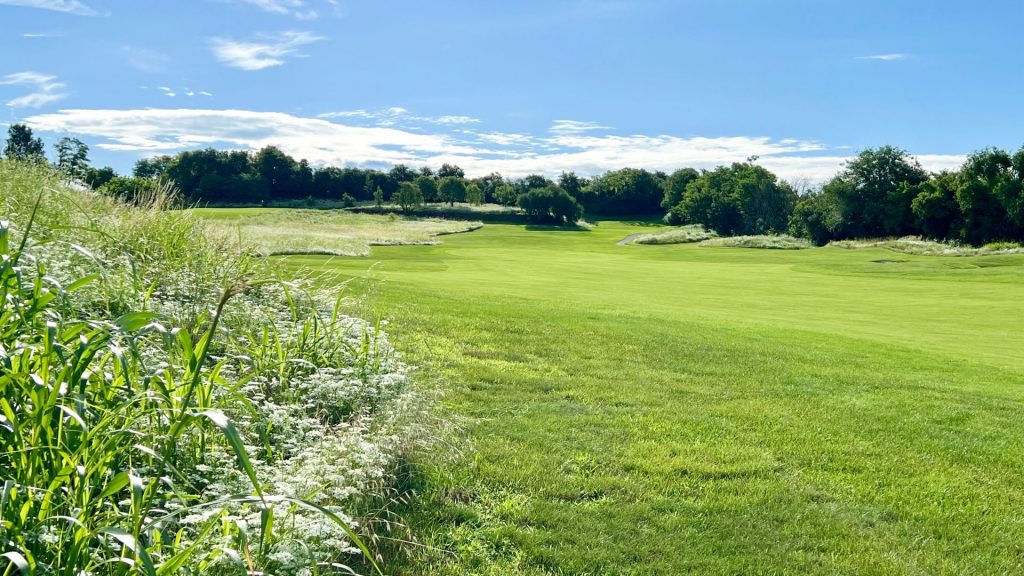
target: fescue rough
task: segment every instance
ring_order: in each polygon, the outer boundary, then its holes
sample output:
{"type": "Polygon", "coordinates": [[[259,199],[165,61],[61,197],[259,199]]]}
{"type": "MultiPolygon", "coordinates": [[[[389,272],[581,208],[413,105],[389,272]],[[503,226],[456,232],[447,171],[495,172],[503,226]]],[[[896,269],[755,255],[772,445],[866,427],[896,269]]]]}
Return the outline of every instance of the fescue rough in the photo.
{"type": "Polygon", "coordinates": [[[738,236],[715,238],[703,241],[699,246],[706,247],[724,247],[793,250],[812,248],[813,244],[809,240],[786,235],[754,235],[750,236],[738,236]]]}
{"type": "Polygon", "coordinates": [[[0,563],[31,573],[105,574],[110,566],[129,566],[140,574],[317,574],[329,565],[376,568],[365,542],[372,542],[391,498],[395,466],[431,438],[426,399],[409,384],[409,369],[398,357],[379,324],[345,315],[347,299],[310,288],[302,279],[286,282],[265,262],[248,258],[251,246],[221,237],[209,237],[201,221],[187,211],[169,210],[175,200],[166,190],[132,207],[88,191],[71,190],[46,166],[0,162],[0,350],[0,563]]]}
{"type": "Polygon", "coordinates": [[[830,242],[827,246],[846,249],[871,248],[881,248],[897,252],[910,254],[936,256],[976,256],[1024,253],[1024,246],[1011,242],[996,242],[977,247],[949,242],[942,242],[926,239],[916,236],[909,236],[895,239],[844,240],[830,242]]]}

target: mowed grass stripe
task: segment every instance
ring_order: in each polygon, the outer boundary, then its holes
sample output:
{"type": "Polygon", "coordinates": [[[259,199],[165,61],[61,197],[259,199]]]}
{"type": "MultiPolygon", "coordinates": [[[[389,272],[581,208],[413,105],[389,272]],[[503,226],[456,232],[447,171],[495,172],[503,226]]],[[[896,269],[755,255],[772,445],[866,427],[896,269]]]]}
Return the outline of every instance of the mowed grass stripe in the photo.
{"type": "Polygon", "coordinates": [[[1007,573],[1022,569],[1024,430],[1020,417],[1024,382],[1024,258],[1015,255],[968,258],[921,257],[876,250],[817,249],[791,252],[676,246],[615,246],[615,241],[649,227],[602,221],[590,232],[551,231],[496,225],[428,247],[375,248],[370,259],[289,258],[289,263],[356,280],[373,305],[397,320],[391,327],[415,359],[447,382],[449,409],[470,419],[465,438],[475,449],[455,463],[429,471],[424,510],[411,516],[425,543],[460,553],[457,562],[442,554],[422,553],[406,573],[566,573],[572,574],[781,573],[1007,573]]]}

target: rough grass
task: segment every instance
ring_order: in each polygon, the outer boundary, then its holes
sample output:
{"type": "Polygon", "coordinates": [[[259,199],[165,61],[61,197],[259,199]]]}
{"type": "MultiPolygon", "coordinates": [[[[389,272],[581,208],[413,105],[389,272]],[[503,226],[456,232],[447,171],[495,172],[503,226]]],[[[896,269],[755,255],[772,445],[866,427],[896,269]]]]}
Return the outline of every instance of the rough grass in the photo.
{"type": "Polygon", "coordinates": [[[390,213],[402,214],[422,218],[439,218],[453,220],[466,220],[489,223],[528,223],[528,219],[521,209],[515,206],[507,206],[491,203],[479,205],[456,202],[453,206],[446,203],[428,203],[418,208],[411,209],[408,213],[404,212],[398,204],[386,204],[379,207],[372,203],[364,202],[348,209],[353,213],[386,215],[390,213]]]}
{"type": "Polygon", "coordinates": [[[1024,246],[1010,242],[1002,242],[992,243],[979,247],[929,240],[914,236],[909,236],[896,239],[860,240],[846,240],[829,242],[828,246],[846,249],[873,248],[880,248],[902,253],[935,256],[977,256],[1024,253],[1024,246]]]}
{"type": "Polygon", "coordinates": [[[813,244],[808,240],[787,235],[754,235],[750,236],[738,236],[714,238],[701,242],[700,247],[725,247],[746,248],[792,250],[812,248],[813,244]]]}
{"type": "Polygon", "coordinates": [[[371,246],[404,245],[426,245],[440,243],[438,236],[475,230],[483,226],[481,222],[444,220],[436,218],[412,218],[394,215],[358,214],[341,210],[320,210],[269,208],[198,208],[190,211],[207,221],[211,233],[221,238],[240,240],[254,247],[261,255],[310,254],[349,256],[369,256],[371,246]]]}
{"type": "Polygon", "coordinates": [[[413,482],[422,498],[407,516],[424,547],[397,573],[443,575],[635,574],[1009,574],[1022,572],[1024,485],[1024,255],[937,258],[872,250],[708,250],[688,243],[655,250],[622,250],[616,241],[651,229],[603,220],[587,231],[539,231],[499,224],[432,246],[379,248],[371,261],[307,256],[287,257],[288,265],[335,275],[368,292],[369,304],[402,321],[391,326],[398,345],[446,380],[448,408],[467,420],[460,458],[452,466],[423,462],[413,482]]]}
{"type": "Polygon", "coordinates": [[[689,243],[702,241],[717,237],[716,232],[705,229],[701,224],[684,226],[668,230],[650,233],[633,234],[618,242],[619,245],[638,244],[653,245],[689,243]]]}
{"type": "Polygon", "coordinates": [[[344,314],[350,308],[334,285],[328,293],[262,259],[249,258],[246,245],[208,235],[196,215],[172,208],[168,197],[158,194],[134,207],[91,192],[67,189],[47,166],[0,162],[0,429],[0,574],[320,574],[325,565],[372,569],[371,553],[361,543],[392,532],[388,512],[398,493],[394,482],[399,463],[428,442],[433,429],[423,397],[409,385],[407,370],[378,326],[344,314]]]}

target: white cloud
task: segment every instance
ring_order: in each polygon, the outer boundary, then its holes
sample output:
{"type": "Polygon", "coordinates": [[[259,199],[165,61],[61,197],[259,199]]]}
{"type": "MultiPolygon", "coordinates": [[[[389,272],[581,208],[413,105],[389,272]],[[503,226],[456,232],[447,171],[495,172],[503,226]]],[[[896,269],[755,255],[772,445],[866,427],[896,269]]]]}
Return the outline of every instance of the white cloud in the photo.
{"type": "Polygon", "coordinates": [[[235,0],[236,3],[246,4],[254,6],[268,12],[282,14],[290,14],[293,9],[298,9],[304,7],[305,3],[303,0],[235,0]]]}
{"type": "Polygon", "coordinates": [[[211,38],[211,47],[216,58],[226,65],[250,71],[260,70],[265,68],[282,65],[288,56],[298,56],[298,48],[325,39],[310,32],[298,31],[289,31],[273,35],[264,35],[253,41],[240,41],[223,38],[211,38]]]}
{"type": "Polygon", "coordinates": [[[866,60],[885,61],[887,62],[904,60],[908,58],[908,55],[904,53],[889,53],[887,54],[878,54],[858,57],[857,59],[866,60]]]}
{"type": "Polygon", "coordinates": [[[570,120],[555,120],[549,130],[552,134],[578,134],[592,131],[610,129],[610,127],[593,122],[578,121],[570,120]]]}
{"type": "Polygon", "coordinates": [[[443,124],[456,125],[480,123],[479,119],[467,116],[459,115],[450,115],[446,116],[433,117],[432,122],[439,124],[443,124]]]}
{"type": "MultiPolygon", "coordinates": [[[[38,39],[42,38],[56,38],[64,36],[58,33],[50,33],[44,32],[42,33],[23,33],[21,37],[26,38],[38,39]]],[[[3,0],[0,0],[1,4],[3,0]]]]}
{"type": "MultiPolygon", "coordinates": [[[[710,168],[759,156],[758,162],[784,179],[822,182],[838,172],[850,157],[815,141],[742,136],[726,137],[631,136],[568,134],[545,136],[480,132],[460,127],[451,133],[424,133],[383,126],[357,126],[321,118],[311,118],[282,113],[239,110],[178,109],[107,110],[73,109],[27,117],[26,121],[38,131],[80,134],[97,140],[97,147],[109,150],[157,154],[204,146],[251,150],[274,144],[297,158],[305,158],[315,165],[352,165],[382,167],[399,163],[437,166],[446,161],[460,165],[471,176],[481,176],[497,170],[508,177],[535,173],[556,176],[564,170],[590,175],[627,167],[669,171],[682,167],[710,168]]],[[[956,167],[965,159],[963,155],[922,155],[917,158],[929,171],[956,167]]],[[[334,118],[363,118],[372,112],[361,110],[332,114],[334,118]]]]}
{"type": "Polygon", "coordinates": [[[407,109],[400,107],[390,107],[379,110],[372,110],[360,109],[347,111],[329,112],[318,115],[319,118],[358,118],[372,121],[379,126],[393,126],[402,124],[411,125],[421,124],[450,125],[463,125],[480,123],[481,119],[463,115],[424,116],[411,114],[407,109]]]}
{"type": "Polygon", "coordinates": [[[198,93],[203,96],[210,97],[214,96],[213,95],[213,94],[207,91],[199,91],[198,93]]]}
{"type": "Polygon", "coordinates": [[[0,5],[5,5],[20,6],[43,9],[77,15],[88,16],[93,16],[98,14],[95,10],[87,6],[79,0],[0,0],[0,5]]]}
{"type": "Polygon", "coordinates": [[[63,91],[66,85],[58,81],[55,76],[29,71],[6,75],[0,78],[0,85],[25,86],[33,90],[28,94],[22,95],[6,102],[8,107],[24,107],[37,108],[47,104],[61,100],[68,95],[63,91]]]}
{"type": "MultiPolygon", "coordinates": [[[[308,6],[307,0],[219,0],[219,1],[253,6],[269,13],[292,16],[298,20],[307,21],[314,20],[319,17],[319,13],[314,9],[308,6]]],[[[329,4],[333,7],[336,5],[333,2],[329,4]]]]}
{"type": "Polygon", "coordinates": [[[164,86],[159,86],[158,89],[162,91],[166,96],[171,97],[175,97],[176,95],[172,88],[164,86]]]}

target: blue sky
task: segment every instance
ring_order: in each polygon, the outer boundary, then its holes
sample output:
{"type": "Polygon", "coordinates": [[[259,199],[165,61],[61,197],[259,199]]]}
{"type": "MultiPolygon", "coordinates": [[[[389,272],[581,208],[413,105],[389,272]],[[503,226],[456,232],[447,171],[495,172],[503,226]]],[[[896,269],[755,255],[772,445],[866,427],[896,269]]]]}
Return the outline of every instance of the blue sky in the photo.
{"type": "Polygon", "coordinates": [[[683,166],[709,167],[758,155],[759,162],[787,178],[820,181],[839,169],[844,159],[866,147],[891,143],[909,149],[930,169],[956,167],[966,153],[989,145],[1017,149],[1024,141],[1024,117],[1017,112],[1024,82],[1023,2],[1004,0],[981,2],[897,0],[689,0],[667,1],[574,0],[518,1],[187,0],[173,2],[86,0],[0,0],[0,101],[7,105],[3,122],[27,121],[50,144],[62,135],[75,135],[91,145],[93,164],[109,164],[125,172],[138,157],[200,147],[255,149],[270,143],[317,164],[376,166],[460,163],[472,176],[497,170],[509,176],[570,170],[590,174],[627,166],[669,170],[683,166]]]}

